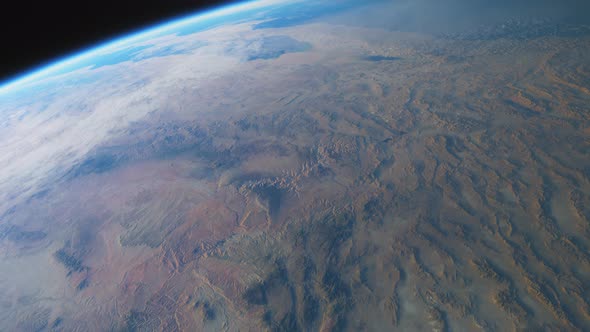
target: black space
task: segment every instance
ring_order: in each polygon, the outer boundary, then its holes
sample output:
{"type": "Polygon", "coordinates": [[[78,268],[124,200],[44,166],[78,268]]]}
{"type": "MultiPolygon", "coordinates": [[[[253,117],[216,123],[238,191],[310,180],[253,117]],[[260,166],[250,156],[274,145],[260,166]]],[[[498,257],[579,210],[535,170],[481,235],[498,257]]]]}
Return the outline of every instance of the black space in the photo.
{"type": "Polygon", "coordinates": [[[0,82],[7,80],[72,53],[125,34],[181,16],[235,2],[231,1],[167,0],[124,0],[108,2],[102,1],[27,1],[17,0],[0,6],[0,32],[2,37],[0,41],[0,82]]]}

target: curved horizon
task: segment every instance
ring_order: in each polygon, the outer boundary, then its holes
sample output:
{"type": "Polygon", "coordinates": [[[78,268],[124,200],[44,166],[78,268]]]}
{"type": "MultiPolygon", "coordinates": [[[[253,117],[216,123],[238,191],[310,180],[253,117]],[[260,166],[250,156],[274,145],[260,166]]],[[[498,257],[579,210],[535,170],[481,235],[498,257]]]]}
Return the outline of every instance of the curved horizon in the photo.
{"type": "Polygon", "coordinates": [[[14,75],[6,79],[0,80],[0,94],[5,93],[18,87],[22,87],[36,79],[42,78],[51,74],[60,69],[76,63],[85,59],[95,56],[97,52],[108,50],[112,48],[126,44],[136,40],[177,28],[199,21],[240,12],[251,9],[258,9],[262,7],[267,7],[284,1],[279,0],[245,0],[198,11],[188,14],[170,18],[121,35],[102,42],[97,42],[94,46],[90,46],[53,59],[24,71],[20,74],[14,75]]]}

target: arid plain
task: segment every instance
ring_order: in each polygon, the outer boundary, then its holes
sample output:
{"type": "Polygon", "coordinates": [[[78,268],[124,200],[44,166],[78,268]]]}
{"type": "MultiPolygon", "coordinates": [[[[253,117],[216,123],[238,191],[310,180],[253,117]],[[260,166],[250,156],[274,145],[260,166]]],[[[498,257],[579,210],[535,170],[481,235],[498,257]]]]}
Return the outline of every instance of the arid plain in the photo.
{"type": "Polygon", "coordinates": [[[508,21],[463,33],[405,32],[360,25],[343,25],[344,16],[328,22],[315,21],[295,26],[254,29],[250,23],[224,26],[182,37],[199,45],[194,53],[151,59],[148,65],[120,64],[138,77],[129,106],[153,105],[121,118],[114,108],[111,121],[121,123],[66,167],[49,183],[35,182],[36,195],[11,194],[15,206],[3,210],[0,228],[0,328],[13,331],[62,330],[213,331],[310,330],[431,330],[435,331],[590,330],[590,28],[577,25],[508,21]],[[174,74],[158,81],[159,98],[149,98],[151,80],[141,80],[163,68],[174,74]],[[213,63],[206,73],[195,75],[199,63],[213,63]]]}

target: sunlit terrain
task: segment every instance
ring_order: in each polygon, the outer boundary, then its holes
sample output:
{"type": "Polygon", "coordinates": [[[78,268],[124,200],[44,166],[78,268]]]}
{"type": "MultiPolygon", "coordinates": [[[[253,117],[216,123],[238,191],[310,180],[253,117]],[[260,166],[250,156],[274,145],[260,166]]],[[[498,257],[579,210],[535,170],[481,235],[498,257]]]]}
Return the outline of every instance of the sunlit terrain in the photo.
{"type": "Polygon", "coordinates": [[[361,5],[344,2],[324,7],[312,1],[256,8],[230,22],[141,38],[92,61],[0,95],[0,329],[8,331],[70,330],[189,331],[288,331],[431,330],[435,331],[590,330],[590,26],[566,20],[553,8],[526,16],[521,7],[506,7],[475,22],[463,13],[440,12],[440,22],[421,6],[382,2],[361,5]]]}

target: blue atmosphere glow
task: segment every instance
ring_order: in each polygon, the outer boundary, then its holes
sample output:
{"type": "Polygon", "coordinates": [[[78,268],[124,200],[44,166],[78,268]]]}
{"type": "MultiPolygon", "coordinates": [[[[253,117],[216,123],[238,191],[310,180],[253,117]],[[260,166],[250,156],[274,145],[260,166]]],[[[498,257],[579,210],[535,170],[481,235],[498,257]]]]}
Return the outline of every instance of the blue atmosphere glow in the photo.
{"type": "Polygon", "coordinates": [[[115,50],[109,53],[109,49],[123,46],[135,42],[140,42],[152,38],[171,34],[186,35],[213,28],[222,24],[238,22],[254,12],[265,8],[269,8],[278,1],[247,1],[215,8],[207,11],[167,21],[150,28],[134,32],[100,45],[56,60],[8,80],[0,83],[0,93],[33,83],[37,80],[87,67],[95,68],[124,61],[131,55],[140,51],[143,47],[115,50]],[[103,57],[96,53],[106,52],[103,57]]]}

